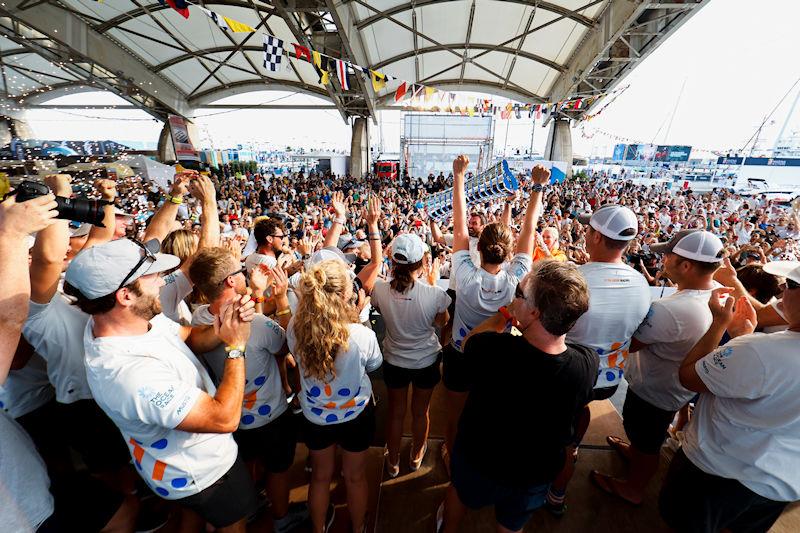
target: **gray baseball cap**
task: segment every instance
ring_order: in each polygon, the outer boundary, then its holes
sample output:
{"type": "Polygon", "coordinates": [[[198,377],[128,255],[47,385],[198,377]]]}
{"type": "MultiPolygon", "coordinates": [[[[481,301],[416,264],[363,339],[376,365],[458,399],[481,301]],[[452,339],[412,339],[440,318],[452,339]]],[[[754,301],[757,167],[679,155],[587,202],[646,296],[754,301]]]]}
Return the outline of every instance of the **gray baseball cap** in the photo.
{"type": "Polygon", "coordinates": [[[180,259],[173,255],[158,253],[161,243],[156,239],[141,243],[126,239],[118,239],[83,250],[73,259],[65,273],[65,281],[78,290],[85,298],[94,299],[114,293],[124,284],[126,285],[145,275],[157,273],[172,269],[179,265],[180,259]]]}
{"type": "Polygon", "coordinates": [[[603,235],[611,239],[623,241],[628,241],[634,239],[638,232],[638,219],[632,210],[624,206],[616,205],[607,205],[598,209],[593,213],[580,214],[577,218],[583,224],[587,224],[603,235]]]}
{"type": "Polygon", "coordinates": [[[654,253],[673,253],[685,258],[708,263],[715,263],[721,261],[724,253],[724,246],[721,240],[711,232],[693,229],[680,231],[673,236],[670,240],[664,243],[650,244],[650,250],[654,253]]]}

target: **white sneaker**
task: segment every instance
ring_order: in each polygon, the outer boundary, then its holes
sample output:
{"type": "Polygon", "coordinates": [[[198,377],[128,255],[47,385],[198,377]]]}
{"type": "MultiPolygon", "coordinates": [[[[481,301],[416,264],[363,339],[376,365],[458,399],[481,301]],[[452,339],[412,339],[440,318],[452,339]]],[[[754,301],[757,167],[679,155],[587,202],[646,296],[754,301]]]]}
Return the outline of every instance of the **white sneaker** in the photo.
{"type": "Polygon", "coordinates": [[[385,449],[384,454],[387,474],[390,479],[395,479],[399,474],[399,459],[397,464],[392,464],[389,460],[389,456],[388,449],[385,449]]]}
{"type": "MultiPolygon", "coordinates": [[[[410,461],[409,466],[411,471],[415,472],[419,470],[427,452],[427,440],[423,446],[419,458],[414,458],[413,455],[410,455],[410,461]]],[[[413,443],[409,454],[413,454],[414,447],[413,443]]]]}

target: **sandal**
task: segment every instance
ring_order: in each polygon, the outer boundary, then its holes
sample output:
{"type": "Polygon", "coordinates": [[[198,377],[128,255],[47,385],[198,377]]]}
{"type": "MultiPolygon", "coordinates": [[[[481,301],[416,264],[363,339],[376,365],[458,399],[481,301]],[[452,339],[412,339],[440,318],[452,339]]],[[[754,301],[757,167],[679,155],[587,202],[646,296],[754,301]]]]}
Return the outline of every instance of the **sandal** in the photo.
{"type": "Polygon", "coordinates": [[[633,506],[641,506],[642,501],[637,502],[629,499],[622,495],[620,492],[617,484],[618,480],[607,475],[601,473],[596,470],[592,470],[589,477],[592,483],[597,487],[608,494],[615,496],[628,503],[633,506]]]}
{"type": "MultiPolygon", "coordinates": [[[[427,440],[424,444],[418,459],[414,458],[411,454],[409,458],[410,460],[409,467],[412,472],[415,472],[419,470],[427,452],[427,440]]],[[[412,455],[414,447],[413,444],[410,450],[412,455]]]]}
{"type": "Polygon", "coordinates": [[[607,436],[606,439],[607,444],[625,460],[629,461],[628,448],[631,445],[620,438],[615,436],[607,436]]]}

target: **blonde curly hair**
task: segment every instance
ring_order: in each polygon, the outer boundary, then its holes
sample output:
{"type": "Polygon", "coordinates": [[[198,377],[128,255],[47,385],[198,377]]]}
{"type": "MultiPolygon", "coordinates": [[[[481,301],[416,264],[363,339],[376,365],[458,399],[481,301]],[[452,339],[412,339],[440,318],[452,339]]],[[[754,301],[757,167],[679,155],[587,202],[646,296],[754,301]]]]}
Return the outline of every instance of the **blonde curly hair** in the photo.
{"type": "Polygon", "coordinates": [[[302,277],[297,290],[299,294],[299,303],[294,317],[293,326],[296,342],[295,355],[299,357],[306,377],[312,377],[324,382],[335,375],[335,358],[340,350],[345,351],[349,348],[349,324],[358,323],[358,312],[349,300],[352,293],[352,281],[343,263],[337,260],[325,260],[308,269],[302,277]]]}

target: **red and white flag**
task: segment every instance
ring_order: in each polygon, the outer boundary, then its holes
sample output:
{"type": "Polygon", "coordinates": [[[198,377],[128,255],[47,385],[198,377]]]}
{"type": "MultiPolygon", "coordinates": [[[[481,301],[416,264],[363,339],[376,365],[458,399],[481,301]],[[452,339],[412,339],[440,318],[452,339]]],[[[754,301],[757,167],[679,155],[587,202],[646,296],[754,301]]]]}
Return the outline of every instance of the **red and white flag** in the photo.
{"type": "Polygon", "coordinates": [[[339,78],[342,90],[348,90],[350,89],[348,77],[348,72],[347,63],[341,60],[336,60],[336,64],[337,76],[339,78]]]}

